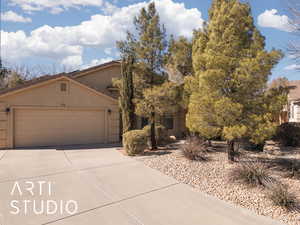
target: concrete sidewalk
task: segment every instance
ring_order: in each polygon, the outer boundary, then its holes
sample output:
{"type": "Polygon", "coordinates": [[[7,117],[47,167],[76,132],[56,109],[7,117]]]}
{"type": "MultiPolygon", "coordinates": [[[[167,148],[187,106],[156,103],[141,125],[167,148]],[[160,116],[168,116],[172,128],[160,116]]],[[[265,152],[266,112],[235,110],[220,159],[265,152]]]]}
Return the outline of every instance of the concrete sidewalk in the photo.
{"type": "Polygon", "coordinates": [[[282,224],[268,218],[256,215],[248,210],[237,207],[196,191],[189,186],[179,183],[175,180],[160,173],[131,158],[122,155],[113,148],[102,149],[58,150],[53,149],[6,151],[0,151],[0,225],[38,225],[42,224],[65,225],[194,225],[198,224],[209,225],[277,225],[282,224]],[[33,212],[33,201],[41,212],[42,201],[51,200],[65,206],[65,203],[71,200],[77,203],[78,209],[74,215],[70,215],[64,208],[51,215],[46,215],[45,208],[39,216],[33,212]],[[40,194],[39,182],[51,182],[51,194],[45,189],[40,194]],[[17,216],[12,214],[16,209],[11,206],[13,200],[20,211],[17,216]],[[36,184],[33,189],[34,195],[27,190],[29,184],[36,184]],[[22,196],[16,189],[11,193],[17,182],[22,191],[22,196]],[[24,200],[32,202],[27,208],[27,215],[25,211],[24,200]]]}

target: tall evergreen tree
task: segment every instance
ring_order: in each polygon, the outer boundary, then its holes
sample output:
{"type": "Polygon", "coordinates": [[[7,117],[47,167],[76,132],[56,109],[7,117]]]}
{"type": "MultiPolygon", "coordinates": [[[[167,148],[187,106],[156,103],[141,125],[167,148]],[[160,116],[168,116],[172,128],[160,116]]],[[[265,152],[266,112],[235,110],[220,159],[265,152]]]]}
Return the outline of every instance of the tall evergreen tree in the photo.
{"type": "Polygon", "coordinates": [[[121,79],[119,83],[119,88],[120,92],[119,102],[121,110],[122,120],[122,133],[126,133],[126,132],[134,129],[136,124],[135,115],[135,109],[133,100],[134,98],[134,91],[133,76],[134,68],[136,57],[134,46],[134,42],[133,37],[129,32],[127,35],[127,40],[123,41],[117,42],[117,46],[120,52],[121,58],[121,71],[122,75],[121,79]]]}
{"type": "Polygon", "coordinates": [[[168,54],[167,57],[167,61],[168,65],[175,67],[175,69],[179,71],[182,76],[186,76],[191,75],[193,74],[192,57],[192,42],[186,38],[182,36],[181,36],[176,40],[172,35],[169,42],[168,54]]]}
{"type": "Polygon", "coordinates": [[[153,89],[157,85],[162,84],[165,79],[163,71],[163,66],[165,58],[166,42],[165,28],[160,23],[160,18],[156,10],[154,1],[149,4],[147,9],[142,8],[139,15],[135,18],[134,23],[137,31],[137,35],[135,43],[136,62],[136,66],[134,82],[136,91],[135,98],[136,108],[142,110],[136,110],[138,115],[147,117],[151,125],[151,148],[156,150],[157,146],[155,136],[155,122],[156,114],[155,105],[150,105],[146,112],[144,107],[139,107],[144,105],[144,94],[147,89],[153,89]]]}
{"type": "Polygon", "coordinates": [[[265,39],[260,33],[254,25],[249,4],[242,3],[238,0],[213,0],[212,6],[209,12],[209,22],[207,26],[203,31],[198,33],[193,44],[193,67],[196,75],[190,81],[187,87],[191,93],[187,117],[187,125],[190,130],[199,134],[209,139],[215,136],[221,135],[227,140],[228,146],[228,157],[229,161],[234,161],[234,145],[237,140],[243,137],[248,137],[253,138],[252,134],[256,132],[261,133],[272,133],[275,124],[271,121],[271,117],[268,108],[265,104],[265,98],[267,87],[267,82],[272,69],[282,56],[281,52],[274,50],[268,53],[265,49],[265,39]]]}
{"type": "Polygon", "coordinates": [[[6,82],[8,73],[8,69],[7,68],[3,66],[1,57],[0,60],[0,88],[5,88],[6,86],[6,82]]]}

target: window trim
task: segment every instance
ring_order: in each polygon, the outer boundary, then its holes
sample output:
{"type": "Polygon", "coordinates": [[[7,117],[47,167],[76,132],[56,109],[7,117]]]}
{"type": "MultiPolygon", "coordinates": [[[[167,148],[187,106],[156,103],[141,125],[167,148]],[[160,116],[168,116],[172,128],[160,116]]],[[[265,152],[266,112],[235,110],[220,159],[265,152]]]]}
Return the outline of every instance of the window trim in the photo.
{"type": "Polygon", "coordinates": [[[67,83],[65,82],[61,82],[60,85],[60,91],[63,92],[67,92],[68,88],[67,83]]]}

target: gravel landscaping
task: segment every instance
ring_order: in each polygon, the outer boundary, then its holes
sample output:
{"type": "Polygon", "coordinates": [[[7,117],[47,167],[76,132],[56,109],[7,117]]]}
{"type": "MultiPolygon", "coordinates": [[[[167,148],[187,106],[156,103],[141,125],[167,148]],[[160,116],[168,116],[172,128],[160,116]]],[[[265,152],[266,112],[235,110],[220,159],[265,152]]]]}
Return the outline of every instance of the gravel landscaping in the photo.
{"type": "MultiPolygon", "coordinates": [[[[229,171],[237,165],[227,163],[227,155],[225,152],[224,145],[214,143],[216,148],[208,154],[209,160],[207,161],[190,161],[183,157],[178,147],[166,149],[161,149],[155,152],[146,152],[145,156],[137,157],[137,159],[144,162],[148,166],[158,170],[174,178],[180,182],[193,186],[195,189],[217,197],[222,200],[236,204],[254,211],[260,215],[268,216],[281,221],[286,224],[291,225],[300,225],[300,211],[295,210],[289,211],[280,207],[273,206],[272,202],[267,197],[267,190],[259,187],[250,188],[244,185],[233,182],[229,180],[228,175],[229,171]]],[[[284,184],[288,185],[290,192],[294,192],[300,201],[300,179],[282,177],[282,171],[273,169],[270,169],[272,176],[284,184]]],[[[274,158],[281,157],[300,159],[300,149],[295,149],[293,152],[283,153],[279,156],[262,153],[253,153],[247,152],[247,157],[261,158],[265,160],[273,160],[274,158]]],[[[239,157],[243,158],[244,154],[239,157]]]]}

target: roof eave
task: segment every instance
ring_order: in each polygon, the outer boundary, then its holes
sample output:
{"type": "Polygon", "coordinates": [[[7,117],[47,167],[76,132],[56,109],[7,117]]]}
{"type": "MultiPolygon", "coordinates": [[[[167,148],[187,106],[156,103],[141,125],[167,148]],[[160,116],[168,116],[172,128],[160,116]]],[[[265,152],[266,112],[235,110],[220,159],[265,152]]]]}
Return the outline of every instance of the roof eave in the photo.
{"type": "Polygon", "coordinates": [[[87,75],[96,71],[102,70],[110,67],[116,66],[120,66],[121,64],[120,60],[116,60],[112,61],[99,65],[93,67],[78,71],[73,72],[69,74],[73,76],[72,77],[76,78],[87,75]]]}

